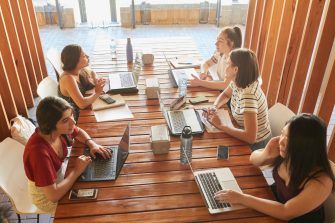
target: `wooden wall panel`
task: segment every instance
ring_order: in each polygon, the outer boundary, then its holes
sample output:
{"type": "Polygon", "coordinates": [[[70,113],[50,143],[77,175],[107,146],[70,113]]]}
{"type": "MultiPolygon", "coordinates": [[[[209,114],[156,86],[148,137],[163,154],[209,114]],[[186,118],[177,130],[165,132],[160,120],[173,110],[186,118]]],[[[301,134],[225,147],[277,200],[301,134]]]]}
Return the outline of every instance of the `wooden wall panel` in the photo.
{"type": "Polygon", "coordinates": [[[245,31],[244,42],[244,46],[245,48],[249,48],[250,44],[252,29],[255,15],[256,7],[257,0],[249,0],[248,10],[247,14],[247,18],[245,31]]]}
{"type": "Polygon", "coordinates": [[[30,83],[33,96],[37,96],[37,81],[36,79],[34,66],[30,49],[29,44],[28,46],[26,31],[24,25],[23,19],[21,13],[18,2],[19,0],[11,0],[11,4],[13,13],[13,17],[15,21],[15,25],[17,29],[20,42],[25,64],[27,69],[28,76],[30,83]]]}
{"type": "MultiPolygon", "coordinates": [[[[295,69],[298,59],[298,53],[302,38],[302,35],[307,16],[309,5],[307,1],[298,1],[297,7],[295,11],[294,18],[293,26],[290,33],[290,39],[288,49],[285,60],[284,65],[284,70],[282,76],[281,86],[279,90],[278,99],[277,101],[283,104],[287,105],[288,98],[292,81],[294,75],[295,69]]],[[[309,0],[312,1],[314,0],[309,0]]]]}
{"type": "MultiPolygon", "coordinates": [[[[257,48],[255,52],[257,56],[260,70],[261,72],[262,62],[263,58],[265,49],[266,48],[267,40],[269,33],[271,17],[272,13],[273,15],[274,5],[274,1],[276,0],[269,0],[265,2],[264,11],[264,13],[262,21],[261,29],[258,42],[257,48]]],[[[262,77],[264,73],[260,72],[261,73],[262,77]]]]}
{"type": "Polygon", "coordinates": [[[277,43],[278,41],[278,32],[281,20],[282,13],[284,6],[285,1],[283,0],[276,0],[274,4],[274,9],[272,12],[270,23],[269,32],[268,36],[267,36],[264,53],[264,59],[261,54],[261,59],[260,61],[261,65],[261,71],[263,82],[262,87],[267,95],[267,90],[271,76],[271,69],[273,64],[273,60],[277,43]]]}
{"type": "MultiPolygon", "coordinates": [[[[324,58],[329,58],[332,47],[335,34],[335,27],[334,23],[335,15],[335,1],[330,1],[325,21],[320,40],[315,59],[307,85],[307,88],[305,96],[303,100],[302,112],[313,113],[314,111],[324,75],[327,65],[328,60],[324,58]]],[[[335,88],[329,88],[329,90],[333,89],[333,92],[335,88]]]]}
{"type": "Polygon", "coordinates": [[[9,84],[12,90],[13,95],[15,95],[14,99],[16,107],[20,114],[27,117],[28,116],[28,112],[26,103],[23,94],[18,74],[11,49],[11,45],[10,44],[9,39],[5,25],[1,5],[0,6],[0,42],[1,42],[0,46],[0,50],[2,54],[3,60],[4,66],[5,64],[5,69],[8,75],[9,84]]]}
{"type": "Polygon", "coordinates": [[[290,32],[292,25],[292,23],[297,1],[295,0],[286,0],[285,3],[283,13],[281,17],[281,24],[280,24],[278,40],[276,48],[274,55],[273,64],[271,68],[270,74],[271,76],[271,80],[268,85],[267,91],[267,96],[268,106],[271,107],[277,101],[278,93],[281,81],[282,74],[284,67],[284,63],[288,48],[288,44],[290,41],[290,32]]]}
{"type": "Polygon", "coordinates": [[[252,31],[250,49],[257,53],[258,44],[261,27],[263,16],[265,1],[266,0],[257,0],[257,2],[255,14],[252,31]]]}
{"type": "Polygon", "coordinates": [[[10,137],[10,125],[8,121],[7,115],[4,108],[5,106],[5,105],[2,99],[1,94],[0,96],[0,127],[1,125],[0,132],[0,141],[3,141],[5,138],[10,137]]]}
{"type": "Polygon", "coordinates": [[[5,25],[6,23],[6,27],[8,34],[8,36],[10,36],[9,40],[11,45],[11,49],[13,54],[19,77],[21,86],[24,93],[25,100],[28,107],[32,107],[34,106],[34,102],[32,93],[29,80],[21,49],[20,43],[18,39],[17,31],[13,18],[12,10],[10,5],[9,0],[2,0],[4,1],[0,1],[0,6],[1,4],[5,25]]]}
{"type": "Polygon", "coordinates": [[[42,47],[41,41],[40,39],[38,26],[36,16],[34,9],[33,2],[31,1],[26,1],[25,0],[28,11],[28,14],[31,20],[31,24],[33,32],[35,43],[37,51],[38,57],[40,63],[42,74],[42,79],[39,80],[39,83],[44,77],[48,76],[47,73],[47,69],[45,61],[45,59],[42,47]]]}
{"type": "Polygon", "coordinates": [[[330,140],[328,144],[328,155],[329,159],[333,161],[334,163],[335,161],[335,130],[334,128],[330,139],[330,140]]]}
{"type": "Polygon", "coordinates": [[[312,53],[315,46],[315,42],[319,27],[324,6],[325,0],[321,1],[312,1],[312,2],[304,32],[302,43],[300,50],[300,54],[297,66],[295,72],[293,84],[290,91],[289,101],[288,105],[293,112],[297,113],[300,105],[300,100],[302,96],[304,88],[305,81],[308,73],[309,66],[311,62],[312,53]]]}
{"type": "MultiPolygon", "coordinates": [[[[12,119],[12,118],[16,117],[18,113],[15,103],[11,88],[9,83],[8,76],[7,72],[6,71],[4,61],[1,52],[0,53],[0,79],[1,85],[0,90],[0,94],[2,97],[3,98],[2,101],[5,106],[4,110],[8,119],[7,121],[12,119]]],[[[2,123],[7,122],[1,120],[2,123]]],[[[1,127],[2,129],[2,124],[1,127]]]]}
{"type": "Polygon", "coordinates": [[[26,2],[27,1],[18,1],[20,10],[21,11],[22,19],[24,23],[25,31],[26,29],[27,40],[30,51],[32,58],[35,72],[36,84],[40,82],[43,78],[42,71],[40,64],[39,58],[38,56],[37,49],[33,33],[33,31],[30,20],[31,20],[29,16],[27,7],[26,2]]]}

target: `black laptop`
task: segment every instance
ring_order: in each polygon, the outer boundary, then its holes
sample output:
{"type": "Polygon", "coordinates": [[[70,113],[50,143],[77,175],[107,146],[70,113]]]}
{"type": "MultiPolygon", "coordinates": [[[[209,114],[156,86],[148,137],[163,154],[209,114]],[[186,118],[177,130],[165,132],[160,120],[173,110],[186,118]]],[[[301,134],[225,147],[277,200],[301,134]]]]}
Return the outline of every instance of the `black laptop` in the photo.
{"type": "MultiPolygon", "coordinates": [[[[104,159],[101,155],[97,154],[95,160],[94,158],[92,162],[86,169],[79,178],[79,181],[101,181],[116,180],[127,158],[129,153],[130,141],[130,123],[129,123],[118,146],[108,147],[112,152],[112,157],[109,159],[104,159]]],[[[85,148],[84,155],[90,155],[89,148],[85,148]]]]}

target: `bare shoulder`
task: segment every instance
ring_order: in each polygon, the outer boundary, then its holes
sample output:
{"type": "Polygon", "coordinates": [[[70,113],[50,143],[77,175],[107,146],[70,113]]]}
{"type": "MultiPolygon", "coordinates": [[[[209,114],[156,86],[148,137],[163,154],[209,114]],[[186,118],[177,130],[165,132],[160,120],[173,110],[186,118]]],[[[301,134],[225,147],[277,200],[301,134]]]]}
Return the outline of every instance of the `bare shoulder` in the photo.
{"type": "Polygon", "coordinates": [[[308,181],[305,186],[306,187],[310,186],[319,188],[322,187],[324,189],[328,190],[332,190],[333,186],[333,182],[331,178],[325,173],[320,173],[316,175],[316,177],[308,181]]]}

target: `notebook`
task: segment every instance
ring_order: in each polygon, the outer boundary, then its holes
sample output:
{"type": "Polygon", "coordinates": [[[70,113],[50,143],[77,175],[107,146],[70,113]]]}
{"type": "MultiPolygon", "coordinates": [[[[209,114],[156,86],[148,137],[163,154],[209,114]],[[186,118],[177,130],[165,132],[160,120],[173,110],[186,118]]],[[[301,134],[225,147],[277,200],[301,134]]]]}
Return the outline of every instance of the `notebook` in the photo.
{"type": "Polygon", "coordinates": [[[92,106],[92,110],[95,111],[101,110],[109,108],[118,107],[124,105],[125,105],[125,101],[121,95],[119,93],[118,95],[114,95],[110,96],[116,101],[114,103],[110,104],[109,104],[105,102],[99,98],[98,98],[93,102],[92,106]]]}
{"type": "MultiPolygon", "coordinates": [[[[130,141],[130,122],[125,130],[121,140],[118,146],[113,146],[108,148],[112,151],[112,157],[109,159],[104,159],[101,155],[97,154],[96,159],[92,159],[92,162],[86,169],[79,178],[79,181],[85,181],[83,182],[92,181],[101,181],[116,180],[119,175],[122,168],[127,158],[129,153],[130,141]]],[[[85,147],[84,151],[84,155],[89,155],[89,149],[85,147]]]]}
{"type": "Polygon", "coordinates": [[[237,210],[245,208],[244,206],[240,205],[233,204],[225,202],[220,202],[214,199],[215,193],[223,189],[230,189],[238,192],[242,192],[234,176],[229,168],[221,168],[209,169],[193,171],[191,164],[186,155],[186,158],[201,194],[210,214],[216,214],[229,211],[237,210]]]}
{"type": "MultiPolygon", "coordinates": [[[[228,111],[222,108],[217,110],[217,113],[219,117],[221,122],[225,124],[226,126],[230,127],[234,127],[231,121],[231,119],[228,111]]],[[[212,133],[219,132],[223,132],[222,130],[218,129],[209,122],[203,115],[203,112],[205,111],[199,110],[199,115],[201,118],[202,123],[204,124],[207,132],[212,133]]]]}
{"type": "Polygon", "coordinates": [[[107,93],[136,93],[138,92],[137,85],[137,77],[136,79],[133,72],[119,72],[121,73],[117,73],[109,74],[108,81],[107,81],[103,90],[107,93]]]}
{"type": "Polygon", "coordinates": [[[161,97],[159,93],[158,96],[160,104],[160,107],[168,126],[172,135],[180,135],[182,131],[185,126],[190,126],[192,130],[192,134],[201,134],[204,132],[204,128],[198,113],[193,109],[177,110],[170,111],[165,108],[163,99],[161,97]]]}
{"type": "Polygon", "coordinates": [[[187,57],[183,56],[185,57],[179,57],[174,59],[170,59],[170,62],[174,68],[178,69],[181,68],[196,68],[200,67],[201,63],[201,60],[197,59],[193,57],[187,57]]]}

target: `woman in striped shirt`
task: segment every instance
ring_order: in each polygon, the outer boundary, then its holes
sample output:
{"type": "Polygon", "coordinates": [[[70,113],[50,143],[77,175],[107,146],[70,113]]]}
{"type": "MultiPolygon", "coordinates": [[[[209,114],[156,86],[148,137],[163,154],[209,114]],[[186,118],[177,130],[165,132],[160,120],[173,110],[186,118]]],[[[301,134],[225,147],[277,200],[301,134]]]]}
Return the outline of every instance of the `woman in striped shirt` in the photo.
{"type": "Polygon", "coordinates": [[[261,88],[259,81],[259,72],[257,59],[255,54],[251,50],[245,49],[236,49],[231,52],[226,69],[226,76],[233,80],[229,85],[219,96],[215,101],[212,108],[208,109],[208,119],[214,126],[230,135],[235,137],[250,144],[251,149],[254,150],[264,148],[271,137],[271,132],[268,115],[268,108],[266,98],[261,88]],[[229,101],[227,100],[231,99],[231,110],[233,118],[241,128],[230,127],[221,122],[215,111],[229,101]]]}

